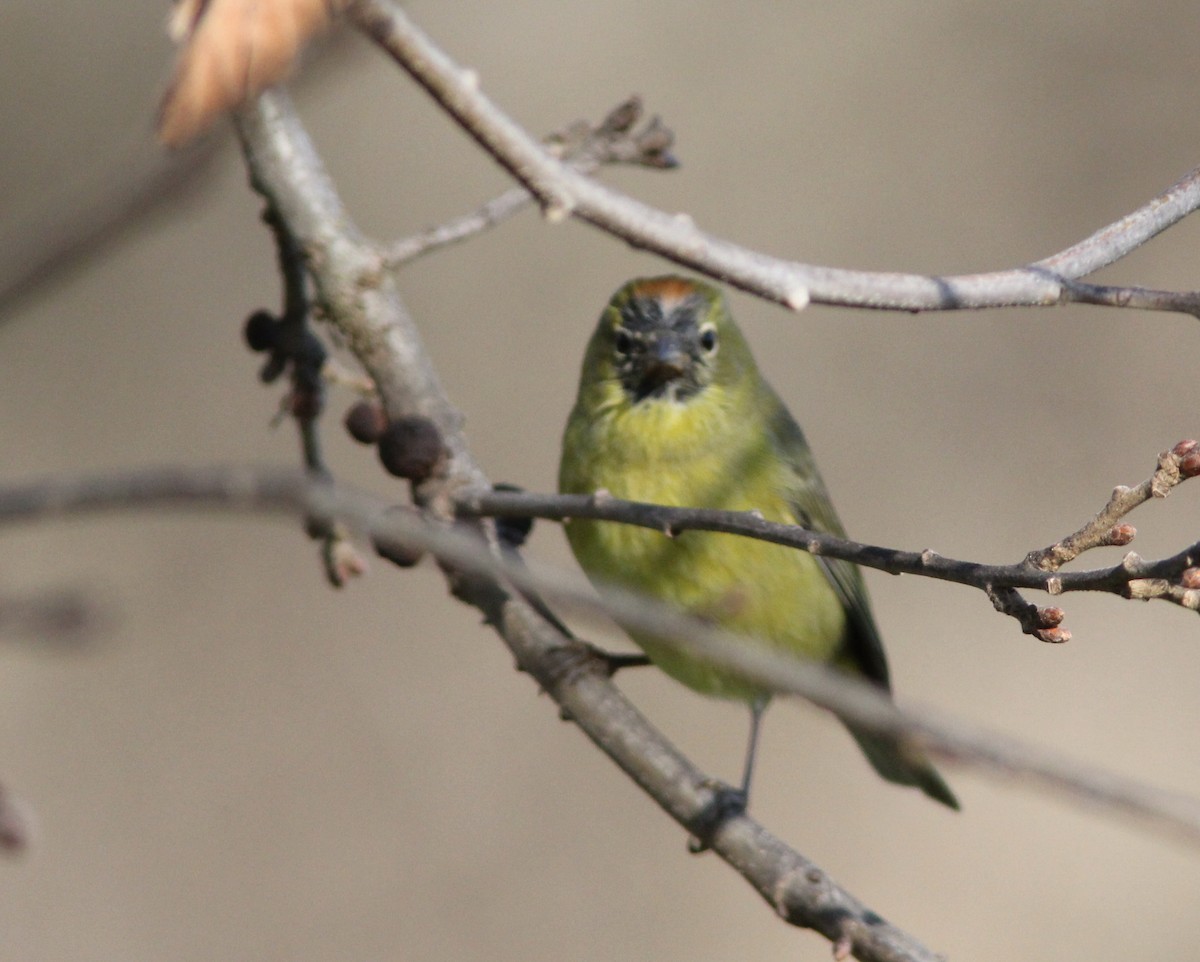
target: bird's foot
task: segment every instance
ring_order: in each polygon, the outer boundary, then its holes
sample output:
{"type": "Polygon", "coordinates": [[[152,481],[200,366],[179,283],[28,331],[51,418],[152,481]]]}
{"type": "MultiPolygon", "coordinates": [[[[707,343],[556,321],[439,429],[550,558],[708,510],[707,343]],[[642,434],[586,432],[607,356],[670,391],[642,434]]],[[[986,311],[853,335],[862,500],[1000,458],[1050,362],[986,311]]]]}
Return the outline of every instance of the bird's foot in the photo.
{"type": "Polygon", "coordinates": [[[643,653],[633,653],[609,652],[589,642],[585,642],[592,655],[603,663],[607,675],[611,678],[620,670],[625,668],[645,666],[651,664],[650,659],[643,653]]]}
{"type": "Polygon", "coordinates": [[[745,815],[748,803],[748,794],[744,789],[731,787],[717,779],[708,779],[705,786],[713,792],[711,801],[701,812],[696,821],[695,830],[688,840],[688,851],[693,854],[699,854],[710,849],[713,835],[726,820],[745,815]]]}

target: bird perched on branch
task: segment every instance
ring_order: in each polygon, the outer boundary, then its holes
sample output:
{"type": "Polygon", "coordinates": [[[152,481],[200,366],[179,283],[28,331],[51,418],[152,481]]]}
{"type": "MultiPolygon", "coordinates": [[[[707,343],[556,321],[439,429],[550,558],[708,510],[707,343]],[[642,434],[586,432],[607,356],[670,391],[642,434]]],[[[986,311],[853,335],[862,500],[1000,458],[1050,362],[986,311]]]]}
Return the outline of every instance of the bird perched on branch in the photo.
{"type": "MultiPolygon", "coordinates": [[[[633,280],[618,290],[603,312],[586,349],[577,398],[564,432],[559,488],[562,493],[588,494],[605,489],[615,497],[667,505],[759,512],[767,519],[840,535],[843,531],[802,431],[762,375],[720,292],[710,285],[678,276],[633,280]]],[[[574,519],[566,527],[568,539],[584,571],[598,586],[617,585],[655,597],[787,655],[828,664],[889,689],[888,667],[860,572],[854,564],[736,535],[692,530],[670,537],[658,531],[610,522],[574,519]]],[[[641,631],[628,631],[657,667],[700,693],[746,701],[753,715],[742,785],[742,800],[748,795],[759,722],[771,692],[728,670],[641,631]]],[[[912,746],[845,723],[876,771],[888,781],[916,787],[944,805],[958,809],[957,799],[926,757],[912,746]]]]}

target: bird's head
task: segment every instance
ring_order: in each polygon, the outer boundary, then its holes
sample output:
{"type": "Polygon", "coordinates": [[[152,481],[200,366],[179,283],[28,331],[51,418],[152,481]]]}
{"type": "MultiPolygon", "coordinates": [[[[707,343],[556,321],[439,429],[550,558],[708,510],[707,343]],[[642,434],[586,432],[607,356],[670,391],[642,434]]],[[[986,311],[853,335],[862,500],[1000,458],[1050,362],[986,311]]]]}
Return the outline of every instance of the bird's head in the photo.
{"type": "Polygon", "coordinates": [[[685,403],[725,375],[735,374],[747,349],[717,288],[675,275],[630,281],[614,295],[601,317],[589,347],[584,374],[611,383],[616,380],[628,401],[635,405],[654,400],[685,403]]]}

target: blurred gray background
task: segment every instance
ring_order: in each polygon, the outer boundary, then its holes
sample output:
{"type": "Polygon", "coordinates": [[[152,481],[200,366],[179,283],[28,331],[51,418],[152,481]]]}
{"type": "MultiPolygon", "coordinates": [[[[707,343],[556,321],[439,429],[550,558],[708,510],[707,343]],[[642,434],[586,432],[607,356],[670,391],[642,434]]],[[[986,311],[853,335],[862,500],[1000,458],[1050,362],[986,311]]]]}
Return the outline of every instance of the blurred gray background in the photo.
{"type": "MultiPolygon", "coordinates": [[[[686,855],[683,835],[539,696],[475,613],[450,600],[431,565],[403,573],[383,564],[340,593],[325,587],[312,546],[294,526],[240,518],[140,514],[4,530],[0,586],[6,594],[76,586],[103,605],[104,630],[67,652],[9,637],[0,646],[0,776],[38,810],[39,842],[24,858],[0,862],[0,960],[558,960],[827,958],[824,941],[786,927],[716,858],[686,855]]],[[[1134,208],[1196,164],[1194,4],[1052,0],[805,3],[754,0],[464,3],[412,0],[410,12],[519,121],[538,134],[605,111],[634,90],[678,133],[679,172],[607,171],[608,181],[717,233],[776,254],[837,266],[948,273],[1006,267],[1047,255],[1134,208]]],[[[735,293],[732,304],[768,373],[808,431],[850,533],[873,542],[1005,563],[1068,532],[1101,507],[1113,484],[1142,481],[1160,450],[1198,431],[1192,392],[1199,354],[1195,319],[1088,308],[915,316],[813,308],[799,317],[735,293]]],[[[1194,953],[1200,853],[1010,784],[947,768],[966,810],[957,816],[877,780],[839,727],[813,709],[788,703],[769,714],[753,809],[762,820],[887,917],[954,959],[1152,959],[1194,953]]],[[[238,331],[247,312],[279,303],[272,249],[227,130],[219,159],[203,184],[0,321],[0,448],[3,479],[174,462],[298,461],[293,430],[269,428],[281,389],[262,387],[238,331]]],[[[1041,647],[967,588],[868,574],[902,702],[928,704],[1159,785],[1200,794],[1197,618],[1173,607],[1069,595],[1070,645],[1041,647]]],[[[623,280],[668,266],[575,222],[551,228],[533,213],[403,271],[403,292],[491,477],[549,490],[584,341],[604,301],[623,280]]],[[[149,158],[152,111],[171,62],[160,3],[7,2],[0,9],[0,251],[16,258],[52,210],[121,185],[149,158]]],[[[343,38],[294,85],[302,113],[352,209],[373,236],[392,239],[463,213],[509,182],[395,67],[359,38],[343,38]]],[[[619,679],[637,703],[707,770],[732,778],[739,768],[745,715],[645,671],[619,679]]],[[[1114,282],[1195,288],[1200,226],[1190,220],[1101,277],[1114,282]]],[[[1200,493],[1188,486],[1136,514],[1139,552],[1156,557],[1197,537],[1200,493]]],[[[349,397],[337,396],[329,420],[330,458],[342,477],[386,494],[400,491],[336,426],[349,397]]],[[[538,526],[530,555],[570,563],[558,529],[538,526]]]]}

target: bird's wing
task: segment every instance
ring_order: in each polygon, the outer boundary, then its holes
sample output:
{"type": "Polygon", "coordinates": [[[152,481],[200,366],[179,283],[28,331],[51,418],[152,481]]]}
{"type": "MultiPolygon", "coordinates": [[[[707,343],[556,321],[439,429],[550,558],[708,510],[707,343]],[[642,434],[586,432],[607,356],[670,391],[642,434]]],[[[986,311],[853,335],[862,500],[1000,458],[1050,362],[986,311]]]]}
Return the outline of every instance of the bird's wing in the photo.
{"type": "MultiPolygon", "coordinates": [[[[796,523],[815,531],[844,536],[844,532],[817,468],[815,460],[801,430],[778,398],[772,430],[780,457],[788,466],[788,496],[796,523]]],[[[842,602],[850,621],[846,655],[864,675],[884,688],[890,690],[889,672],[882,642],[871,612],[864,582],[857,565],[841,560],[818,556],[818,561],[842,602]]]]}

